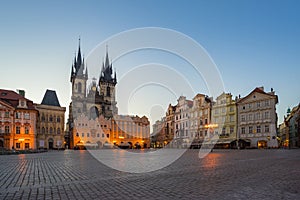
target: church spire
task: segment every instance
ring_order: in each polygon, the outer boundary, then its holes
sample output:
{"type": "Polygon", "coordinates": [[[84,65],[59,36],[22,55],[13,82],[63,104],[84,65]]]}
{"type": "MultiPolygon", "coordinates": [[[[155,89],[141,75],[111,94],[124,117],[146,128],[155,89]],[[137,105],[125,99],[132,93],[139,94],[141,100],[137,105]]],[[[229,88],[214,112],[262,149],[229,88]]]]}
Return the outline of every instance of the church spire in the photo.
{"type": "Polygon", "coordinates": [[[82,60],[81,52],[80,43],[80,36],[79,39],[79,44],[78,51],[77,60],[76,65],[77,63],[76,70],[79,70],[80,66],[81,68],[82,60]]]}

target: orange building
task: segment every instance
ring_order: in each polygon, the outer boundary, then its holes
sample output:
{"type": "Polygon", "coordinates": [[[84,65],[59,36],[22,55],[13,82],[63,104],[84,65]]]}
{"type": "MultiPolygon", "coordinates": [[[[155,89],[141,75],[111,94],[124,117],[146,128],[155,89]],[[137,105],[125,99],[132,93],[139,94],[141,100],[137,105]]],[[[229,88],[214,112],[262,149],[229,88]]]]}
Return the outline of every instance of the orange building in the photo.
{"type": "Polygon", "coordinates": [[[25,98],[25,93],[23,90],[19,90],[19,94],[13,91],[9,90],[0,89],[0,147],[7,149],[25,150],[26,149],[36,149],[36,123],[37,115],[38,111],[36,110],[32,101],[25,98]]]}

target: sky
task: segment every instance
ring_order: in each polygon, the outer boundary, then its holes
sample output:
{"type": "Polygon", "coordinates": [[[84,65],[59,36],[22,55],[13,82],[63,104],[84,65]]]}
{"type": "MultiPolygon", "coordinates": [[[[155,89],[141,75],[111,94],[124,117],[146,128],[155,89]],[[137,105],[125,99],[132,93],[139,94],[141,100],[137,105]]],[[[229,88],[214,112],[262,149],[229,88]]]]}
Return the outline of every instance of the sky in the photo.
{"type": "MultiPolygon", "coordinates": [[[[31,0],[25,1],[1,1],[0,12],[0,63],[1,75],[0,88],[15,90],[24,88],[27,98],[37,103],[41,102],[46,89],[55,89],[61,105],[68,108],[71,91],[70,76],[71,66],[75,53],[78,49],[78,38],[81,38],[81,51],[87,58],[97,46],[117,34],[133,29],[147,27],[157,27],[178,32],[187,36],[202,46],[215,64],[223,83],[225,92],[229,92],[236,96],[246,96],[256,87],[264,86],[266,91],[274,89],[280,100],[276,109],[281,123],[288,107],[296,106],[300,101],[299,81],[300,67],[300,1],[290,1],[265,0],[260,1],[232,0],[216,0],[206,1],[196,0],[184,1],[165,0],[139,1],[135,0],[87,1],[35,1],[31,0]]],[[[118,58],[116,50],[117,46],[107,41],[108,50],[118,77],[117,97],[120,114],[131,114],[146,115],[152,122],[162,117],[169,103],[175,104],[181,94],[192,100],[194,93],[204,93],[210,95],[205,78],[195,72],[190,64],[180,57],[166,51],[146,49],[129,53],[118,58]],[[136,77],[144,79],[158,78],[152,83],[134,87],[123,103],[122,87],[126,87],[136,77]],[[169,83],[155,84],[157,80],[168,79],[169,83]],[[183,89],[187,83],[193,91],[183,89]],[[179,81],[181,88],[175,84],[179,81]]],[[[99,62],[88,64],[88,70],[95,71],[100,70],[102,60],[105,55],[105,47],[98,54],[99,62]]],[[[97,73],[91,75],[98,79],[97,73]]]]}

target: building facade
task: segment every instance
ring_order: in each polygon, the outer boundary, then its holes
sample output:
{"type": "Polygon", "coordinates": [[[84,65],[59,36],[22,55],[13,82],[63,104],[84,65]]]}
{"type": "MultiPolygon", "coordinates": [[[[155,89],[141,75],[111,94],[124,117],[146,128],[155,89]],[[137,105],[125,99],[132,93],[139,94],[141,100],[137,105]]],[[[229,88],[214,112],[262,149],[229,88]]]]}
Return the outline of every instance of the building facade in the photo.
{"type": "Polygon", "coordinates": [[[93,78],[90,86],[87,86],[88,74],[88,70],[81,55],[80,44],[79,47],[77,57],[75,57],[71,69],[71,76],[70,80],[72,87],[72,101],[69,107],[69,115],[68,124],[70,147],[72,148],[78,146],[90,146],[96,148],[101,148],[113,144],[120,147],[150,147],[150,126],[148,118],[144,116],[143,117],[126,115],[118,115],[118,111],[116,99],[116,92],[115,87],[117,83],[116,72],[113,73],[111,60],[109,60],[108,51],[106,51],[105,61],[102,64],[102,68],[100,74],[99,79],[93,78]]]}
{"type": "Polygon", "coordinates": [[[224,148],[235,148],[236,146],[236,142],[235,142],[237,135],[237,112],[236,104],[235,100],[232,99],[232,95],[229,93],[222,93],[221,95],[217,97],[212,107],[212,112],[211,116],[212,124],[215,124],[215,129],[214,127],[215,134],[219,135],[219,140],[217,144],[218,145],[223,147],[224,148]]]}
{"type": "Polygon", "coordinates": [[[249,94],[246,97],[237,99],[237,107],[238,119],[237,124],[238,130],[237,139],[244,141],[244,145],[248,145],[255,148],[274,148],[278,147],[277,134],[277,120],[276,105],[278,102],[278,98],[272,88],[270,92],[265,92],[263,87],[259,87],[261,88],[256,88],[249,94]]]}
{"type": "Polygon", "coordinates": [[[300,108],[300,104],[293,108],[285,119],[284,122],[285,123],[287,127],[287,131],[288,145],[289,148],[299,148],[300,146],[300,108]]]}
{"type": "Polygon", "coordinates": [[[174,131],[175,131],[174,135],[173,146],[180,148],[182,147],[186,147],[193,141],[190,141],[191,136],[190,135],[190,129],[189,131],[190,123],[190,119],[189,121],[190,115],[190,110],[193,104],[193,101],[189,100],[187,100],[185,96],[180,96],[177,103],[176,108],[174,115],[174,131]]]}
{"type": "Polygon", "coordinates": [[[35,105],[36,110],[39,112],[37,120],[37,147],[40,149],[56,149],[67,148],[65,141],[65,113],[66,109],[65,107],[61,107],[59,102],[55,91],[51,90],[47,90],[45,94],[41,103],[35,105]]]}
{"type": "Polygon", "coordinates": [[[197,94],[193,99],[193,103],[189,113],[190,117],[190,129],[191,135],[190,133],[191,140],[195,141],[192,143],[193,147],[197,146],[198,147],[201,145],[205,138],[205,137],[209,137],[211,133],[209,131],[209,126],[211,123],[211,113],[212,99],[207,96],[203,94],[197,94]]]}
{"type": "Polygon", "coordinates": [[[13,91],[9,90],[5,90],[1,89],[0,94],[0,144],[4,148],[8,150],[13,150],[11,149],[19,150],[36,149],[36,123],[37,115],[38,111],[36,110],[32,101],[25,98],[25,91],[21,90],[20,89],[19,94],[13,91]]]}

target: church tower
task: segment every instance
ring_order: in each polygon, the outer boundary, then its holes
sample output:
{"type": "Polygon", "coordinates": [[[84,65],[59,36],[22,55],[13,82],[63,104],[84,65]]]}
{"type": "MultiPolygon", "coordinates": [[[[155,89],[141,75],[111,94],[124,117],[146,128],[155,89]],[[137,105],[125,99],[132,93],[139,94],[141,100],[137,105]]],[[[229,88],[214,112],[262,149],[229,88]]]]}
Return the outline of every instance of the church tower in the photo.
{"type": "Polygon", "coordinates": [[[75,54],[74,63],[72,64],[71,71],[71,76],[70,81],[72,84],[72,93],[71,100],[72,98],[73,115],[76,116],[81,113],[86,111],[86,93],[87,91],[86,86],[88,78],[88,71],[84,63],[84,58],[82,58],[80,46],[80,38],[79,40],[79,44],[77,58],[75,54]]]}
{"type": "Polygon", "coordinates": [[[99,79],[99,83],[98,83],[100,95],[101,96],[103,97],[103,101],[101,103],[101,113],[107,118],[111,118],[113,115],[118,113],[118,111],[116,105],[115,87],[117,83],[116,73],[115,71],[113,76],[113,73],[112,64],[109,60],[108,51],[106,48],[106,53],[105,62],[102,63],[102,67],[99,79]]]}

